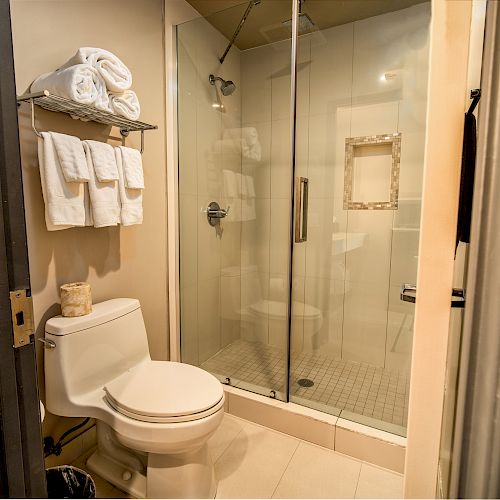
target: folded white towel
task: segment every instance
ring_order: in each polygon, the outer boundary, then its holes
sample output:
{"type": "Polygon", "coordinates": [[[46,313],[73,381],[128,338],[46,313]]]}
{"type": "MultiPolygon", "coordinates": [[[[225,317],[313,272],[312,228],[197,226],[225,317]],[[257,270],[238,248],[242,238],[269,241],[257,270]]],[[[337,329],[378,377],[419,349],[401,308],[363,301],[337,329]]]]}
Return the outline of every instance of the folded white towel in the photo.
{"type": "Polygon", "coordinates": [[[49,132],[57,153],[64,177],[67,182],[85,182],[89,180],[89,174],[84,151],[80,139],[76,137],[64,134],[49,132]]]}
{"type": "Polygon", "coordinates": [[[139,151],[136,149],[120,146],[119,149],[121,151],[123,168],[125,179],[125,186],[129,189],[145,189],[142,161],[142,157],[139,151]]]}
{"type": "Polygon", "coordinates": [[[256,194],[255,189],[253,176],[249,175],[244,176],[244,178],[246,185],[246,193],[248,198],[255,198],[256,194]]]}
{"type": "Polygon", "coordinates": [[[131,90],[126,91],[121,93],[109,92],[109,98],[111,107],[114,113],[125,117],[131,120],[136,120],[139,118],[141,109],[139,101],[135,92],[131,90]]]}
{"type": "Polygon", "coordinates": [[[99,182],[109,182],[118,180],[118,171],[114,151],[112,146],[106,143],[91,140],[87,140],[82,142],[88,144],[90,153],[92,157],[94,171],[99,182]]]}
{"type": "Polygon", "coordinates": [[[32,83],[30,88],[31,92],[39,92],[46,90],[60,97],[67,98],[79,103],[93,105],[99,109],[110,110],[108,97],[104,81],[96,69],[86,64],[79,64],[64,69],[60,69],[54,72],[41,75],[32,83]]]}
{"type": "MultiPolygon", "coordinates": [[[[116,226],[120,221],[120,214],[119,193],[116,181],[104,182],[100,182],[97,177],[95,171],[93,157],[89,143],[94,141],[83,141],[83,145],[85,152],[90,178],[88,183],[89,195],[91,204],[93,223],[94,227],[116,226]]],[[[112,147],[111,152],[114,154],[112,147]]]]}
{"type": "Polygon", "coordinates": [[[77,64],[88,64],[98,70],[105,82],[108,90],[114,92],[122,92],[129,89],[132,84],[132,74],[125,64],[114,54],[104,49],[89,47],[83,47],[78,49],[75,55],[66,62],[62,69],[77,64]]]}
{"type": "Polygon", "coordinates": [[[245,178],[245,176],[239,173],[235,174],[237,182],[238,192],[241,197],[241,199],[246,199],[248,195],[247,190],[247,184],[245,178]]]}
{"type": "Polygon", "coordinates": [[[238,198],[239,189],[238,188],[236,175],[232,170],[223,170],[224,194],[225,198],[232,199],[238,198]]]}
{"type": "Polygon", "coordinates": [[[120,198],[121,206],[120,220],[122,225],[127,225],[140,224],[143,222],[142,191],[141,189],[131,189],[127,187],[124,165],[125,156],[124,155],[124,148],[119,147],[115,149],[115,153],[119,176],[118,186],[120,198]]]}
{"type": "Polygon", "coordinates": [[[51,231],[66,229],[73,226],[84,226],[86,222],[84,196],[84,184],[74,182],[68,183],[65,180],[55,147],[49,132],[41,132],[42,137],[38,138],[38,151],[41,181],[43,198],[45,203],[45,217],[47,229],[51,231]]]}

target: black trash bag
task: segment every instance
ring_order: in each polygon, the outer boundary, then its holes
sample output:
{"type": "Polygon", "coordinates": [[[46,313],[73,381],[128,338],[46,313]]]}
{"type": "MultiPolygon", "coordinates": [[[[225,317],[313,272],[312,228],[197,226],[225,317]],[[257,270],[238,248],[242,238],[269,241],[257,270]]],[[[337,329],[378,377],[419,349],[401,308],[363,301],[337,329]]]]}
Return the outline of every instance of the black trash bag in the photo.
{"type": "Polygon", "coordinates": [[[96,498],[96,493],[95,484],[89,473],[75,467],[65,465],[63,466],[53,467],[46,469],[46,474],[48,498],[69,498],[92,499],[96,498]]]}

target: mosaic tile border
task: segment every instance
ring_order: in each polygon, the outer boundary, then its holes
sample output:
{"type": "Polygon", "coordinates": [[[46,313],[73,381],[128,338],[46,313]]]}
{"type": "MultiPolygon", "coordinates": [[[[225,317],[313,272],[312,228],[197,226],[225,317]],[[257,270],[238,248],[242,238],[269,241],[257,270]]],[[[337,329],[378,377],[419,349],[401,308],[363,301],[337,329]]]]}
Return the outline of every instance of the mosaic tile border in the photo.
{"type": "Polygon", "coordinates": [[[344,210],[398,210],[399,183],[401,148],[401,133],[394,133],[350,138],[346,138],[345,143],[345,162],[344,185],[344,210]],[[356,147],[371,145],[381,145],[385,144],[392,144],[392,161],[390,179],[390,201],[359,202],[353,201],[353,197],[354,183],[353,179],[354,169],[354,151],[356,147]]]}

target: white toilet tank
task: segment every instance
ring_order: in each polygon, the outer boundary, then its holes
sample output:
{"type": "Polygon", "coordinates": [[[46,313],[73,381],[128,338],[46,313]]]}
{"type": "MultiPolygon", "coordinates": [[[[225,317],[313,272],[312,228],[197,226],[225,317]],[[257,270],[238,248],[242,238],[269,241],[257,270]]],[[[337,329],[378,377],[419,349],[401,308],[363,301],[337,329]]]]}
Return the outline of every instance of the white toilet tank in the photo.
{"type": "Polygon", "coordinates": [[[110,300],[93,305],[92,313],[85,316],[70,318],[59,316],[49,319],[45,328],[45,339],[55,343],[55,348],[44,348],[45,364],[46,407],[52,413],[63,416],[78,416],[78,403],[79,397],[92,391],[102,389],[106,382],[115,378],[131,367],[150,357],[145,327],[139,301],[135,299],[121,298],[110,300]]]}

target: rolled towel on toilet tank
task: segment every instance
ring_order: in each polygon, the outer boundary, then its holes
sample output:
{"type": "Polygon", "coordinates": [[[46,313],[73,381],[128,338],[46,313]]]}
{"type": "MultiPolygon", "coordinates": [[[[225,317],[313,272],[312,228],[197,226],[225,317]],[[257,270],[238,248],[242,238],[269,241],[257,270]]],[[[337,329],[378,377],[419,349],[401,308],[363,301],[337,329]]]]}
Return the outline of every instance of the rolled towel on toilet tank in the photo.
{"type": "Polygon", "coordinates": [[[119,93],[113,92],[109,92],[109,97],[111,108],[115,113],[131,120],[136,120],[139,118],[141,109],[139,101],[135,92],[131,90],[119,93]]]}
{"type": "Polygon", "coordinates": [[[65,63],[62,67],[63,69],[76,64],[87,64],[95,68],[100,74],[104,80],[108,90],[112,92],[123,92],[131,88],[132,82],[132,74],[126,65],[114,54],[104,49],[89,47],[82,47],[77,50],[76,54],[65,63]]]}
{"type": "Polygon", "coordinates": [[[62,285],[60,288],[61,296],[61,306],[62,316],[67,317],[76,317],[86,315],[92,313],[92,307],[91,288],[89,283],[83,282],[76,282],[62,285]]]}
{"type": "Polygon", "coordinates": [[[30,90],[34,93],[46,90],[55,95],[69,99],[79,103],[93,105],[101,109],[109,109],[109,100],[104,81],[96,69],[86,64],[80,64],[41,75],[31,85],[30,90]]]}

